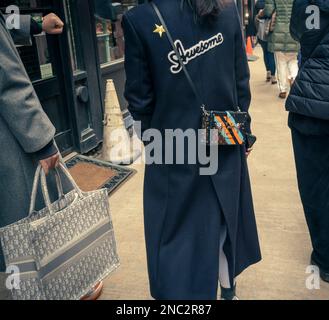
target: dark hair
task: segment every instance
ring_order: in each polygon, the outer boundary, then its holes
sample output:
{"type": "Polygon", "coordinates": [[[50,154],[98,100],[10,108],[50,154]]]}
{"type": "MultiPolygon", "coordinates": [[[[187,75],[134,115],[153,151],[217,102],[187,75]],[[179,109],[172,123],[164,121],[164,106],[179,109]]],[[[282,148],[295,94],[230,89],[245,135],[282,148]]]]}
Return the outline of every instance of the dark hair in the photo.
{"type": "Polygon", "coordinates": [[[187,3],[193,10],[198,18],[204,20],[212,20],[217,17],[220,13],[225,7],[228,2],[228,0],[182,0],[182,4],[187,3]]]}

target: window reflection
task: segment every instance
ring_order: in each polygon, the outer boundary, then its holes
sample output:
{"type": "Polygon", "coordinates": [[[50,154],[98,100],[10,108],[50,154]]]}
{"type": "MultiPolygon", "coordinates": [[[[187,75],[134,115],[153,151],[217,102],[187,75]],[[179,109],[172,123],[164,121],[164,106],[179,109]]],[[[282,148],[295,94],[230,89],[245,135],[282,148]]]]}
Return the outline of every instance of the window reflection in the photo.
{"type": "MultiPolygon", "coordinates": [[[[46,34],[40,34],[32,37],[32,46],[17,47],[28,73],[32,81],[36,81],[50,78],[54,76],[54,70],[49,51],[46,34]]],[[[39,19],[46,13],[50,11],[52,0],[0,0],[0,9],[4,12],[7,6],[14,5],[18,6],[22,14],[30,14],[37,19],[39,19]]]]}
{"type": "MultiPolygon", "coordinates": [[[[50,54],[48,46],[47,37],[45,33],[41,33],[43,34],[35,35],[32,39],[32,46],[25,46],[17,48],[19,52],[28,74],[32,82],[33,81],[48,79],[54,77],[54,72],[50,54]]],[[[33,17],[42,17],[42,13],[33,14],[33,17]]]]}
{"type": "Polygon", "coordinates": [[[108,0],[104,2],[106,7],[103,8],[107,19],[102,18],[102,6],[98,7],[98,12],[96,12],[96,32],[98,43],[98,48],[100,60],[101,64],[111,63],[124,57],[124,37],[122,28],[121,24],[123,15],[126,11],[131,9],[139,4],[144,2],[144,0],[128,0],[114,1],[108,0]],[[109,17],[113,17],[110,20],[109,17]]]}

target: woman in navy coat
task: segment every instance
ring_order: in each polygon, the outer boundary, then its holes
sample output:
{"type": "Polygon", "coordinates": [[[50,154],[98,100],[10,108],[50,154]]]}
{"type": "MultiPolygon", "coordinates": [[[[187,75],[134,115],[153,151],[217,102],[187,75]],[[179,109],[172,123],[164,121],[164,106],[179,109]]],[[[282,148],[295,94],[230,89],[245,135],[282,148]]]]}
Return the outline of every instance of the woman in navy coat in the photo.
{"type": "MultiPolygon", "coordinates": [[[[220,282],[222,289],[222,299],[233,299],[235,295],[235,278],[250,265],[259,262],[261,258],[246,159],[246,146],[224,146],[218,148],[219,169],[214,175],[200,175],[200,164],[150,164],[146,165],[144,199],[145,233],[151,294],[157,300],[178,300],[187,299],[216,300],[220,282]]],[[[182,54],[187,67],[206,104],[213,109],[225,111],[238,107],[247,112],[250,104],[249,72],[239,17],[234,1],[200,0],[154,0],[166,21],[167,26],[182,54]]],[[[126,46],[126,73],[127,79],[125,96],[129,104],[129,109],[135,120],[141,123],[142,133],[149,129],[156,129],[163,133],[167,129],[198,130],[201,126],[200,106],[183,73],[167,37],[165,28],[160,22],[150,4],[146,3],[127,12],[123,18],[126,46]]]]}

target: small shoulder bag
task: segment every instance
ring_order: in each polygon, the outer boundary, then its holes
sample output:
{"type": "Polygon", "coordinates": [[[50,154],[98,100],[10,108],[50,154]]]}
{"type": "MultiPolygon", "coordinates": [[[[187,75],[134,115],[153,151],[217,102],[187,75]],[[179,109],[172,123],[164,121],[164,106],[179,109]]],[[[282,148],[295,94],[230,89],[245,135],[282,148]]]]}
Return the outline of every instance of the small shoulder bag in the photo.
{"type": "Polygon", "coordinates": [[[190,76],[181,56],[175,45],[172,37],[167,27],[163,17],[156,4],[152,0],[150,3],[154,10],[160,22],[165,29],[167,37],[181,65],[190,86],[194,94],[200,103],[202,115],[202,125],[201,129],[203,129],[202,142],[208,145],[226,145],[231,146],[248,144],[248,138],[245,131],[246,124],[249,119],[249,116],[247,112],[242,112],[239,107],[236,111],[210,111],[206,110],[206,105],[202,102],[203,100],[190,76]]]}

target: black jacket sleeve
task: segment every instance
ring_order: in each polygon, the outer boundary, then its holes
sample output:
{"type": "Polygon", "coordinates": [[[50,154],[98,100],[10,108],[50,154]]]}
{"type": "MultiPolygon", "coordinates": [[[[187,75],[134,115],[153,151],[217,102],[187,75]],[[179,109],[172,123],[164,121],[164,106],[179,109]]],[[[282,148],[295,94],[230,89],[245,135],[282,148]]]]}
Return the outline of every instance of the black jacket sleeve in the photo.
{"type": "Polygon", "coordinates": [[[154,90],[153,90],[151,73],[149,67],[144,47],[127,13],[123,18],[123,27],[125,39],[125,64],[126,78],[125,97],[129,104],[128,108],[135,121],[141,121],[142,134],[145,130],[150,129],[153,112],[155,105],[154,90]]]}
{"type": "Polygon", "coordinates": [[[43,31],[42,26],[32,18],[31,17],[31,21],[30,34],[33,35],[41,34],[43,31]]]}
{"type": "Polygon", "coordinates": [[[38,160],[41,160],[46,159],[51,157],[59,152],[53,140],[49,144],[37,152],[36,151],[35,155],[38,160]]]}

